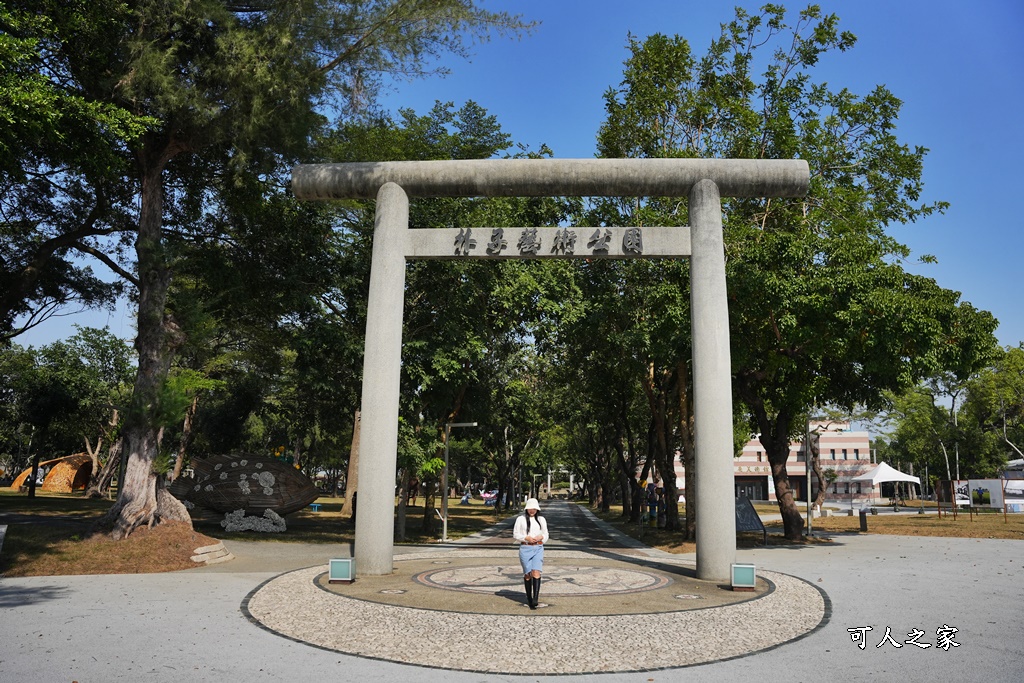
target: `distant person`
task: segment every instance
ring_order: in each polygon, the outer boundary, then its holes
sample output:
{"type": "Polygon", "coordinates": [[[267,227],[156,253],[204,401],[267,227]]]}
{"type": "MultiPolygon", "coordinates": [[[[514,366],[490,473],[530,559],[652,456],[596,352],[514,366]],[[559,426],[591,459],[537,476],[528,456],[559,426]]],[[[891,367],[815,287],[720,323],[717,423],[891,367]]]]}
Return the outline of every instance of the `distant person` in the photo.
{"type": "Polygon", "coordinates": [[[656,527],[657,525],[658,507],[658,494],[656,485],[652,482],[647,485],[648,524],[649,526],[656,527]]]}
{"type": "Polygon", "coordinates": [[[549,535],[546,520],[540,513],[539,502],[534,497],[526,501],[524,514],[517,518],[513,533],[515,540],[520,541],[519,556],[524,574],[524,585],[528,604],[531,610],[536,610],[539,605],[539,594],[543,565],[544,543],[548,541],[549,535]]]}

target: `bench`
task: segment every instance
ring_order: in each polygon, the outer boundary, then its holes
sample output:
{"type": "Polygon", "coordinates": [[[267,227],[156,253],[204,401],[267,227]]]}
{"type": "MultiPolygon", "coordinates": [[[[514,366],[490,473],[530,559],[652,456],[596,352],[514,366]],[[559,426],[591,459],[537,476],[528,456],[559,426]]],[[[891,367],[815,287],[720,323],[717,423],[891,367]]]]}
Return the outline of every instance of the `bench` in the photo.
{"type": "Polygon", "coordinates": [[[317,503],[312,503],[311,505],[310,503],[310,508],[315,512],[319,512],[321,508],[321,504],[317,503]]]}

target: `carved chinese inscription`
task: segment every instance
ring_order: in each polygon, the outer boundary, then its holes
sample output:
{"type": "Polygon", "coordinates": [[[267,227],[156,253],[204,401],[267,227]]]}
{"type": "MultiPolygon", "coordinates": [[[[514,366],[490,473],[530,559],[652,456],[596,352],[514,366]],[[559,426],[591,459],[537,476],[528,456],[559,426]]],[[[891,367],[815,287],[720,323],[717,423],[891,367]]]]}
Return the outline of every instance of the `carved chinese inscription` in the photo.
{"type": "Polygon", "coordinates": [[[494,255],[500,253],[503,249],[507,247],[507,240],[504,239],[503,230],[502,228],[494,228],[491,234],[491,238],[486,248],[487,253],[494,255]]]}
{"type": "Polygon", "coordinates": [[[565,229],[560,229],[556,231],[554,238],[551,251],[552,253],[573,254],[577,237],[575,230],[565,229]]]}
{"type": "Polygon", "coordinates": [[[624,232],[623,241],[623,252],[628,253],[643,254],[642,234],[640,228],[630,228],[624,232]]]}
{"type": "Polygon", "coordinates": [[[476,245],[476,240],[471,237],[471,231],[470,227],[465,229],[461,229],[455,240],[455,254],[460,255],[467,255],[476,245]]]}
{"type": "Polygon", "coordinates": [[[540,249],[541,243],[536,228],[527,228],[522,231],[517,246],[521,254],[525,254],[536,255],[540,249]]]}
{"type": "Polygon", "coordinates": [[[603,234],[599,227],[591,236],[587,246],[595,253],[604,252],[608,252],[609,248],[609,242],[612,236],[612,232],[606,228],[603,234]]]}

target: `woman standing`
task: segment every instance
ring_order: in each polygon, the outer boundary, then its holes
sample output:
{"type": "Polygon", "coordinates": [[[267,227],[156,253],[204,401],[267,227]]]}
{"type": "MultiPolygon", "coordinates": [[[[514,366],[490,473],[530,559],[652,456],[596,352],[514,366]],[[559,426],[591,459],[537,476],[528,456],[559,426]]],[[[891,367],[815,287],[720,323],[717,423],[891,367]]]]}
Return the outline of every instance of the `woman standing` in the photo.
{"type": "Polygon", "coordinates": [[[517,518],[514,528],[514,537],[520,544],[519,555],[524,574],[524,582],[528,605],[533,610],[537,609],[539,602],[539,593],[543,563],[543,544],[549,540],[548,530],[545,518],[540,515],[539,502],[535,498],[531,498],[526,502],[524,514],[517,518]]]}

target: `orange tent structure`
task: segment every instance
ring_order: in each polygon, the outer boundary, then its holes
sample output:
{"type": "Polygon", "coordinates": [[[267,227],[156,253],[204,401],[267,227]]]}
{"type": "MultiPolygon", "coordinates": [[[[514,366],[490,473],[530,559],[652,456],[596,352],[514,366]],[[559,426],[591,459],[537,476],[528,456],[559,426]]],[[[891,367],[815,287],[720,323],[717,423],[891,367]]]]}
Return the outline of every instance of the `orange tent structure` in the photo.
{"type": "MultiPolygon", "coordinates": [[[[73,455],[41,462],[38,467],[53,467],[47,474],[40,488],[45,491],[63,493],[68,493],[78,490],[84,490],[88,484],[92,471],[92,461],[90,455],[83,453],[73,455]]],[[[17,477],[11,485],[11,489],[18,490],[23,486],[31,474],[32,468],[28,468],[17,477]]]]}

